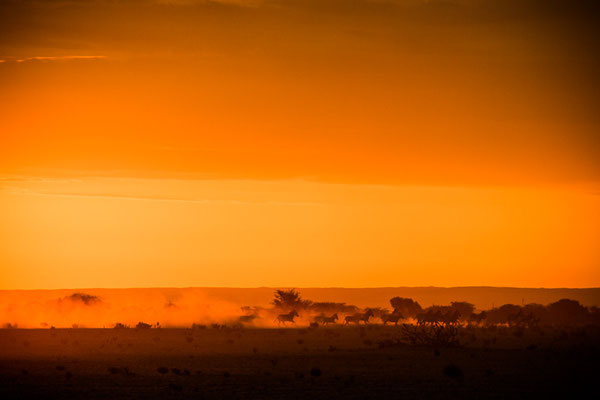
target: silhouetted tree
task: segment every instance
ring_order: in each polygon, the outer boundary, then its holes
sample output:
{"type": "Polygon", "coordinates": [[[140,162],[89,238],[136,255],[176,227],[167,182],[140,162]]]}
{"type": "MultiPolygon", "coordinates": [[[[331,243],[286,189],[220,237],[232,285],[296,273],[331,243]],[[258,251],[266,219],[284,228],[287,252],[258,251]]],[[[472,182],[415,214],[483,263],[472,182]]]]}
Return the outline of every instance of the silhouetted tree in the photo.
{"type": "Polygon", "coordinates": [[[452,308],[457,311],[461,320],[468,320],[473,313],[476,307],[472,304],[467,302],[462,301],[460,302],[452,302],[451,305],[452,308]]]}
{"type": "Polygon", "coordinates": [[[565,324],[570,324],[585,323],[589,316],[589,312],[587,308],[581,305],[578,301],[567,299],[562,299],[547,306],[548,316],[551,323],[560,325],[565,324]]]}
{"type": "Polygon", "coordinates": [[[384,315],[388,314],[390,310],[379,307],[370,307],[365,309],[366,310],[371,310],[372,314],[373,312],[373,317],[377,318],[381,318],[384,315]]]}
{"type": "Polygon", "coordinates": [[[589,315],[589,323],[591,324],[600,325],[600,308],[596,306],[593,306],[588,309],[589,315]]]}
{"type": "Polygon", "coordinates": [[[546,312],[546,307],[540,304],[534,303],[529,303],[524,306],[523,309],[524,312],[534,315],[537,317],[543,317],[546,312]]]}
{"type": "Polygon", "coordinates": [[[431,314],[432,313],[439,313],[440,315],[444,315],[452,312],[455,311],[453,307],[445,305],[446,306],[438,305],[433,305],[424,309],[423,311],[431,314]]]}
{"type": "Polygon", "coordinates": [[[522,310],[522,320],[523,324],[530,328],[538,326],[541,322],[545,322],[548,318],[548,311],[546,307],[540,304],[535,303],[531,303],[524,306],[522,310]]]}
{"type": "Polygon", "coordinates": [[[510,324],[513,319],[521,312],[522,308],[519,306],[511,304],[505,304],[497,308],[494,308],[488,311],[487,316],[487,322],[491,324],[510,324]]]}
{"type": "Polygon", "coordinates": [[[313,303],[309,300],[301,299],[299,292],[294,289],[287,290],[275,290],[275,298],[271,303],[277,308],[283,310],[293,310],[306,309],[313,303]]]}
{"type": "Polygon", "coordinates": [[[395,312],[397,312],[408,318],[411,317],[413,318],[423,310],[419,303],[410,298],[405,298],[396,296],[390,299],[390,303],[395,312]]]}
{"type": "Polygon", "coordinates": [[[70,300],[74,302],[80,302],[86,305],[91,305],[95,303],[100,302],[100,298],[97,296],[84,293],[76,292],[71,295],[64,298],[66,300],[70,300]]]}

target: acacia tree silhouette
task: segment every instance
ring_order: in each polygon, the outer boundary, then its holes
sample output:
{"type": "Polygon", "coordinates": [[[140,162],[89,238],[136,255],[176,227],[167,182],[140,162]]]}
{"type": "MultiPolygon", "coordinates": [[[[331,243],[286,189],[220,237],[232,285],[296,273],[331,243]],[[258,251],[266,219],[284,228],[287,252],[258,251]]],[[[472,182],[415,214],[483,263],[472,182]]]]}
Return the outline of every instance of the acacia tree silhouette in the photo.
{"type": "Polygon", "coordinates": [[[288,290],[276,290],[274,294],[275,298],[272,302],[275,308],[287,311],[292,310],[306,309],[313,303],[309,300],[302,299],[298,291],[294,289],[290,289],[288,290]]]}
{"type": "Polygon", "coordinates": [[[577,301],[568,299],[562,299],[558,301],[547,305],[547,310],[549,322],[553,324],[564,325],[570,324],[585,323],[589,318],[589,310],[577,301]]]}
{"type": "Polygon", "coordinates": [[[395,313],[398,313],[406,317],[414,317],[423,310],[419,303],[410,298],[405,298],[396,296],[390,299],[390,304],[394,310],[395,313]]]}

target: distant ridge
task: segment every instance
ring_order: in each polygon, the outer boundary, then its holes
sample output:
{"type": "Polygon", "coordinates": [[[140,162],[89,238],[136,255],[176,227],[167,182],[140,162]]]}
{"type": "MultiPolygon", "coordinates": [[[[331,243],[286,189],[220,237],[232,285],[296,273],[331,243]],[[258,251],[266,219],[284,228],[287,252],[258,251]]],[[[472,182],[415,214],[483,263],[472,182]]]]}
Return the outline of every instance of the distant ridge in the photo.
{"type": "MultiPolygon", "coordinates": [[[[478,309],[486,309],[504,304],[523,304],[532,303],[547,304],[565,298],[576,300],[585,306],[600,306],[600,288],[527,288],[475,286],[471,287],[390,287],[368,288],[306,288],[296,287],[304,298],[317,301],[343,302],[361,307],[372,306],[389,307],[389,299],[395,296],[410,297],[417,301],[423,306],[448,304],[452,301],[467,301],[473,303],[478,309]]],[[[19,303],[26,299],[38,301],[60,298],[76,292],[84,292],[102,297],[116,295],[123,297],[137,298],[159,294],[168,297],[175,297],[186,294],[195,294],[219,301],[226,301],[234,304],[267,306],[272,299],[275,287],[243,288],[211,287],[158,288],[132,288],[124,289],[102,288],[35,290],[0,290],[0,306],[5,306],[11,303],[19,303]]]]}

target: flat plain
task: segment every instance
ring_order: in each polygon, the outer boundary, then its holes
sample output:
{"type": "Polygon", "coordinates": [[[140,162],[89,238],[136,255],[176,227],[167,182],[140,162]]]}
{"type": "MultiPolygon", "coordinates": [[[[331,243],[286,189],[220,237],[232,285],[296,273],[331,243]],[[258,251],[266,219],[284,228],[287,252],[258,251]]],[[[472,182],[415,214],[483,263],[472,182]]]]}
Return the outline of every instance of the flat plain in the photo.
{"type": "Polygon", "coordinates": [[[264,329],[219,326],[196,329],[0,329],[0,392],[3,398],[76,398],[86,399],[177,398],[409,398],[542,398],[571,397],[591,387],[597,375],[600,338],[597,328],[517,330],[506,327],[460,329],[460,346],[448,347],[413,346],[402,342],[401,326],[368,325],[357,327],[282,328],[264,329]]]}

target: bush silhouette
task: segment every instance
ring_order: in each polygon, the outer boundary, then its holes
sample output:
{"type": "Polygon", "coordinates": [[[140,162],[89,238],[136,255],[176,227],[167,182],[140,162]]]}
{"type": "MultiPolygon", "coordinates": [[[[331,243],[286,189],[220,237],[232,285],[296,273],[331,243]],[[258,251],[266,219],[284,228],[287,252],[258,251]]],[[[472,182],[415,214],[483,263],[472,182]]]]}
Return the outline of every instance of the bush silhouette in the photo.
{"type": "Polygon", "coordinates": [[[294,289],[287,290],[275,290],[275,298],[272,302],[274,307],[282,310],[291,310],[306,309],[313,303],[309,300],[301,299],[299,292],[294,289]]]}
{"type": "Polygon", "coordinates": [[[394,311],[408,318],[413,318],[423,310],[419,303],[410,298],[394,297],[390,300],[390,304],[394,310],[394,311]]]}

